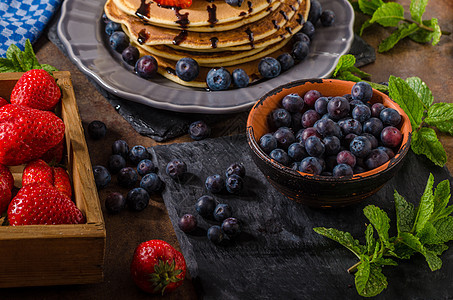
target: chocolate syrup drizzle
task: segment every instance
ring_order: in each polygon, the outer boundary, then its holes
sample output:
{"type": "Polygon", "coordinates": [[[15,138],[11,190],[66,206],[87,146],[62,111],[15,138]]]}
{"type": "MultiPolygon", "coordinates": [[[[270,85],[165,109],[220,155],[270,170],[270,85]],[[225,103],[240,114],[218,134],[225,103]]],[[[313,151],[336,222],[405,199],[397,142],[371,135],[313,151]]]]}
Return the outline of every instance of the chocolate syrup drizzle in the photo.
{"type": "Polygon", "coordinates": [[[210,27],[214,27],[214,24],[218,22],[218,20],[216,16],[216,5],[214,4],[212,4],[212,6],[207,5],[208,16],[209,14],[208,22],[211,24],[210,27]]]}
{"type": "Polygon", "coordinates": [[[176,75],[176,73],[174,69],[170,67],[166,67],[166,72],[169,74],[176,75]]]}
{"type": "Polygon", "coordinates": [[[135,15],[140,18],[142,19],[145,17],[149,17],[150,15],[150,3],[146,3],[146,0],[141,0],[141,3],[138,9],[136,10],[135,15]]]}
{"type": "Polygon", "coordinates": [[[288,17],[285,11],[281,10],[279,12],[283,17],[286,21],[288,21],[288,17]]]}
{"type": "Polygon", "coordinates": [[[137,40],[139,44],[143,45],[148,40],[149,36],[148,31],[147,33],[146,29],[143,29],[139,32],[137,40]]]}
{"type": "Polygon", "coordinates": [[[187,26],[190,22],[188,18],[189,14],[189,12],[187,12],[183,14],[180,13],[180,8],[176,8],[175,10],[175,14],[178,19],[175,23],[179,24],[181,28],[187,28],[187,26]]]}
{"type": "Polygon", "coordinates": [[[217,48],[218,38],[216,37],[212,37],[211,39],[210,37],[211,47],[213,48],[217,48]]]}
{"type": "Polygon", "coordinates": [[[298,13],[298,19],[296,19],[297,22],[302,25],[305,21],[303,15],[300,13],[298,13]]]}
{"type": "Polygon", "coordinates": [[[285,30],[290,34],[292,34],[292,29],[289,27],[285,27],[285,30]]]}
{"type": "Polygon", "coordinates": [[[247,28],[245,31],[245,32],[248,36],[250,43],[251,48],[253,49],[255,48],[254,43],[254,35],[252,31],[249,29],[251,28],[247,28]]]}
{"type": "Polygon", "coordinates": [[[173,39],[173,43],[174,45],[178,45],[180,44],[187,38],[188,32],[189,31],[183,30],[173,39]]]}
{"type": "Polygon", "coordinates": [[[251,1],[247,1],[248,9],[248,13],[252,13],[253,12],[252,3],[251,1]]]}
{"type": "Polygon", "coordinates": [[[241,17],[246,15],[247,13],[243,11],[239,14],[240,17],[241,15],[241,17]]]}
{"type": "Polygon", "coordinates": [[[272,22],[274,26],[274,28],[278,30],[279,28],[280,30],[280,25],[278,25],[276,20],[272,20],[272,22]]]}

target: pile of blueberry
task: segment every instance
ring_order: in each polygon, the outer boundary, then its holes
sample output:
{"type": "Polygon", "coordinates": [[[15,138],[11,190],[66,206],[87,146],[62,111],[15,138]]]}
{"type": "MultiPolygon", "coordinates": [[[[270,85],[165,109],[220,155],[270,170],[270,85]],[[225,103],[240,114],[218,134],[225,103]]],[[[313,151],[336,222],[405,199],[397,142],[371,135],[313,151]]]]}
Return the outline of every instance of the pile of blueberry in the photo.
{"type": "Polygon", "coordinates": [[[260,148],[273,159],[283,165],[302,172],[318,175],[340,177],[361,173],[379,167],[394,157],[401,144],[403,136],[400,130],[401,116],[396,109],[386,107],[381,103],[369,103],[373,94],[371,86],[365,82],[358,82],[353,86],[351,93],[341,96],[329,97],[323,96],[318,90],[311,90],[302,95],[294,93],[286,95],[281,101],[281,106],[271,112],[268,120],[272,133],[266,133],[259,140],[260,148]]]}
{"type": "MultiPolygon", "coordinates": [[[[227,239],[232,239],[238,235],[241,231],[241,226],[239,220],[233,216],[233,209],[228,203],[219,203],[210,195],[204,195],[199,198],[195,204],[195,210],[200,216],[210,222],[214,221],[219,223],[210,226],[207,231],[207,236],[209,240],[215,244],[219,244],[227,239]]],[[[205,186],[208,191],[215,194],[220,193],[226,190],[229,193],[235,194],[240,192],[243,187],[243,180],[245,176],[245,169],[243,165],[239,163],[232,163],[225,172],[226,180],[220,175],[216,175],[208,176],[205,182],[205,186]]],[[[183,232],[188,233],[192,232],[198,228],[198,222],[196,216],[188,213],[183,215],[178,222],[178,226],[183,232]]]]}

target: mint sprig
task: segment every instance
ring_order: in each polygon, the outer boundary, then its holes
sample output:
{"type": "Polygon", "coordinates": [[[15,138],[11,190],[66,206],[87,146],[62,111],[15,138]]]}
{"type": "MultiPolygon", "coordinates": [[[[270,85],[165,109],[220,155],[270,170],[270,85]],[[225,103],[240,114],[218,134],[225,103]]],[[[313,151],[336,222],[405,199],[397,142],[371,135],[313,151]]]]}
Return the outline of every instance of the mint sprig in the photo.
{"type": "Polygon", "coordinates": [[[448,206],[450,198],[450,184],[448,180],[441,181],[433,192],[434,176],[430,174],[419,204],[416,208],[395,190],[394,195],[397,231],[396,236],[389,237],[390,219],[385,211],[373,205],[369,205],[364,208],[364,214],[369,221],[365,233],[366,245],[361,245],[358,240],[354,239],[350,233],[331,228],[317,227],[312,230],[318,233],[340,243],[351,251],[358,257],[359,261],[347,270],[355,275],[355,284],[358,294],[365,297],[372,297],[381,293],[388,285],[386,276],[382,272],[384,266],[398,266],[396,259],[409,259],[417,253],[423,255],[429,267],[433,271],[440,269],[443,261],[439,257],[448,247],[445,243],[453,240],[453,216],[449,216],[453,211],[453,205],[448,206]]]}
{"type": "Polygon", "coordinates": [[[357,72],[354,66],[355,62],[355,57],[349,54],[341,57],[331,77],[339,79],[357,82],[360,81],[366,81],[374,88],[383,92],[388,92],[389,96],[403,109],[408,116],[410,120],[412,128],[412,135],[411,148],[417,155],[424,155],[437,165],[441,167],[445,165],[447,161],[447,155],[445,150],[439,140],[435,129],[448,134],[453,135],[453,103],[433,103],[434,99],[432,93],[425,83],[419,77],[412,77],[404,79],[393,76],[389,76],[388,86],[379,84],[364,80],[364,78],[370,78],[369,74],[362,72],[357,72]]]}
{"type": "Polygon", "coordinates": [[[40,64],[37,59],[32,46],[31,42],[27,39],[25,43],[24,51],[21,51],[19,47],[13,44],[8,47],[6,54],[6,58],[0,57],[0,73],[11,72],[24,72],[28,71],[32,69],[43,69],[51,74],[55,71],[59,71],[54,67],[47,64],[40,64]]]}
{"type": "Polygon", "coordinates": [[[392,27],[396,28],[390,35],[381,42],[378,48],[378,52],[385,52],[391,49],[401,40],[407,37],[418,43],[430,43],[435,46],[439,41],[442,35],[449,35],[449,32],[443,32],[440,27],[436,18],[425,20],[422,19],[424,13],[425,13],[428,0],[412,0],[410,6],[410,19],[405,17],[406,13],[404,8],[401,4],[393,2],[385,2],[381,0],[365,0],[351,1],[355,10],[372,17],[362,24],[359,34],[362,35],[365,30],[374,24],[378,24],[384,27],[392,27]]]}

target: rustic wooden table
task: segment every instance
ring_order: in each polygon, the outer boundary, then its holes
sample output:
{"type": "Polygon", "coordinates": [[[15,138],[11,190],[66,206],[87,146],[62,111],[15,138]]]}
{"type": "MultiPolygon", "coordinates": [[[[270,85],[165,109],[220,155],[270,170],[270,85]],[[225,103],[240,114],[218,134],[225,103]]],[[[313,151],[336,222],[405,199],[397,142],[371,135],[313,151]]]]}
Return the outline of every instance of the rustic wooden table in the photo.
{"type": "MultiPolygon", "coordinates": [[[[134,248],[141,242],[150,239],[162,239],[179,248],[175,234],[162,199],[158,197],[152,197],[149,208],[139,213],[125,212],[118,215],[104,215],[107,234],[104,271],[105,277],[102,283],[86,285],[3,289],[0,293],[2,299],[143,299],[150,297],[136,288],[129,275],[129,266],[134,248]]],[[[61,70],[70,71],[84,128],[93,120],[103,121],[108,126],[108,134],[102,141],[87,139],[92,165],[101,164],[105,165],[110,152],[110,146],[116,139],[124,139],[131,145],[152,146],[158,144],[154,140],[140,135],[124,120],[79,70],[44,34],[34,46],[39,62],[50,64],[61,70]]],[[[376,82],[387,81],[390,74],[404,78],[418,76],[426,83],[433,93],[435,102],[453,102],[453,39],[453,35],[442,37],[438,46],[416,44],[409,40],[402,41],[392,50],[383,54],[377,53],[376,62],[361,68],[372,75],[372,81],[376,82]]],[[[438,0],[429,2],[425,19],[437,17],[443,30],[453,32],[453,5],[450,0],[438,0]]],[[[247,112],[234,116],[225,122],[217,124],[213,127],[213,137],[227,133],[231,134],[241,132],[246,128],[244,123],[247,112]],[[231,130],[224,130],[228,125],[231,130]]],[[[154,298],[171,299],[197,299],[196,286],[187,278],[182,287],[168,295],[154,298]]],[[[386,29],[377,28],[366,31],[363,37],[369,44],[376,48],[380,40],[389,34],[386,29]]],[[[447,168],[453,171],[453,137],[442,134],[438,135],[447,152],[448,157],[447,168]]],[[[105,198],[111,191],[122,191],[116,185],[111,185],[99,193],[102,205],[105,198]]],[[[167,143],[192,141],[187,135],[172,140],[167,143]]],[[[408,11],[410,1],[399,1],[408,11]]]]}

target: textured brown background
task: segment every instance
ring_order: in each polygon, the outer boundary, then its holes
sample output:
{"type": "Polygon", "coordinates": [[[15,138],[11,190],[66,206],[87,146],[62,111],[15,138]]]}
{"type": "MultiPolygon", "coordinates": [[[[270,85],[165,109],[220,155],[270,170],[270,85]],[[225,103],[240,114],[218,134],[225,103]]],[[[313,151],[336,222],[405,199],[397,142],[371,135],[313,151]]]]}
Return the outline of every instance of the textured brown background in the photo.
{"type": "MultiPolygon", "coordinates": [[[[104,282],[97,284],[76,286],[19,288],[0,290],[0,299],[148,299],[150,296],[138,290],[130,279],[129,266],[133,251],[140,242],[151,239],[162,239],[179,248],[178,242],[161,198],[154,196],[147,209],[139,213],[126,211],[114,216],[104,214],[107,233],[104,282]]],[[[392,50],[383,54],[377,53],[376,62],[361,68],[371,74],[374,82],[387,81],[390,74],[404,78],[415,76],[420,77],[432,91],[436,102],[440,101],[453,103],[453,36],[442,36],[440,43],[436,46],[417,44],[409,40],[402,41],[392,50]]],[[[105,164],[110,153],[110,146],[116,139],[124,139],[131,145],[141,144],[149,147],[157,144],[154,140],[140,135],[128,124],[102,96],[70,60],[53,44],[43,35],[35,45],[39,62],[50,64],[61,70],[69,70],[72,74],[72,79],[84,128],[93,120],[101,120],[107,125],[109,132],[101,142],[87,139],[92,165],[105,164]]],[[[441,28],[446,31],[453,31],[453,4],[451,0],[431,0],[428,5],[424,18],[438,17],[441,28]]],[[[213,137],[241,132],[245,129],[246,112],[232,116],[228,121],[213,126],[213,137]]],[[[183,286],[171,294],[162,297],[156,296],[151,298],[174,299],[197,299],[195,288],[190,280],[186,279],[183,286]]],[[[380,40],[389,35],[387,30],[376,26],[366,30],[363,38],[376,49],[380,40]]],[[[441,141],[448,153],[447,167],[453,171],[453,137],[440,134],[441,141]]],[[[122,191],[113,183],[100,192],[101,205],[107,195],[113,191],[122,191]]],[[[191,140],[187,135],[168,142],[173,143],[191,140]]],[[[409,0],[399,1],[409,11],[409,0]]]]}

